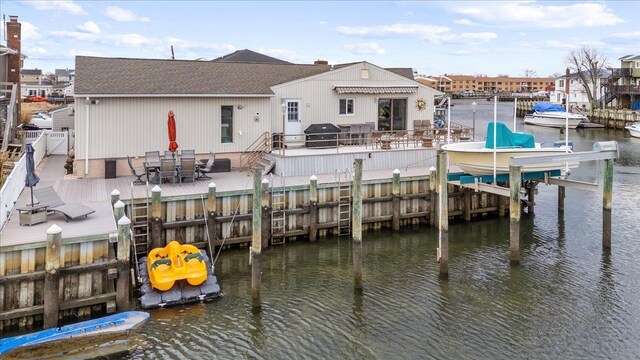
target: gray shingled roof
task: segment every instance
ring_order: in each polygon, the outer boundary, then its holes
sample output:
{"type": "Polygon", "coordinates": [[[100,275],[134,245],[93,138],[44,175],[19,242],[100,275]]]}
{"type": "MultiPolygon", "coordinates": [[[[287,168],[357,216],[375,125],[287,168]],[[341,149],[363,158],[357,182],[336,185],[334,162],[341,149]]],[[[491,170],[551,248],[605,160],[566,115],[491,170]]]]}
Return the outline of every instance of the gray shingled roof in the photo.
{"type": "Polygon", "coordinates": [[[269,95],[273,94],[270,87],[279,84],[307,77],[329,71],[330,67],[326,65],[308,65],[198,61],[110,58],[76,56],[76,72],[75,95],[114,95],[118,94],[139,95],[186,95],[190,94],[213,95],[235,94],[242,95],[258,94],[269,95]]]}
{"type": "Polygon", "coordinates": [[[40,69],[22,69],[21,72],[24,75],[42,75],[42,70],[40,69]]]}
{"type": "Polygon", "coordinates": [[[409,79],[414,80],[413,68],[386,68],[386,70],[387,70],[401,76],[405,77],[409,79]]]}
{"type": "Polygon", "coordinates": [[[238,50],[234,52],[220,57],[212,60],[216,62],[239,62],[262,63],[270,63],[291,64],[291,63],[283,60],[272,57],[246,49],[238,50]]]}

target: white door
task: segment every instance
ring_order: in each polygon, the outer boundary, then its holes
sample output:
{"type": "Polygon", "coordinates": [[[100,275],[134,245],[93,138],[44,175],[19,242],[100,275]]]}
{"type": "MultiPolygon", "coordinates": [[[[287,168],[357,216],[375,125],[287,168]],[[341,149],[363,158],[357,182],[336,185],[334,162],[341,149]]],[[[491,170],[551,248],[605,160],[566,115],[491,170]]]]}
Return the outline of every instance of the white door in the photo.
{"type": "Polygon", "coordinates": [[[300,100],[286,100],[285,119],[285,144],[297,145],[301,145],[300,143],[304,138],[299,134],[302,134],[302,128],[300,110],[300,100]]]}

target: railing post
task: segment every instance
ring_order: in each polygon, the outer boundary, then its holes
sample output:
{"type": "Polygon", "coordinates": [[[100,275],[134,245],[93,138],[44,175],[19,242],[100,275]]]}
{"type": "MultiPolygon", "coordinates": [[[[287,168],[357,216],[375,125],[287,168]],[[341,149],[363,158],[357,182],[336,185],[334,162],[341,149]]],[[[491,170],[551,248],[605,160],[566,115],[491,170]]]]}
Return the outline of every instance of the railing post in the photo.
{"type": "Polygon", "coordinates": [[[400,170],[397,168],[393,170],[392,181],[392,229],[398,231],[396,230],[400,230],[400,170]]]}
{"type": "Polygon", "coordinates": [[[58,323],[59,301],[59,276],[61,245],[61,235],[62,229],[55,224],[47,229],[47,242],[45,252],[45,264],[44,299],[44,305],[43,326],[45,329],[57,327],[58,323]]]}
{"type": "Polygon", "coordinates": [[[124,215],[124,211],[125,205],[122,201],[118,200],[113,206],[114,210],[114,217],[116,222],[118,222],[124,215]]]}
{"type": "MultiPolygon", "coordinates": [[[[217,226],[217,211],[216,188],[216,184],[212,181],[208,186],[207,209],[207,219],[209,244],[209,248],[212,252],[215,249],[217,232],[216,230],[217,226]]],[[[209,255],[213,257],[213,254],[209,254],[209,255]]]]}

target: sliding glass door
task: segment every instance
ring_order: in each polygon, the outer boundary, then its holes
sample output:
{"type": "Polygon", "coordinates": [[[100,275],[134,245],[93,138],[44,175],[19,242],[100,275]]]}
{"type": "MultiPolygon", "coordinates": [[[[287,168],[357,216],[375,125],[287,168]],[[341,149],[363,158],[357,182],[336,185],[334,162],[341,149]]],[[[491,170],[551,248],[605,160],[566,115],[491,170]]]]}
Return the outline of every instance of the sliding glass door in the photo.
{"type": "Polygon", "coordinates": [[[407,99],[388,99],[380,98],[378,101],[378,125],[377,127],[379,131],[387,131],[406,130],[407,126],[406,123],[407,103],[407,99]]]}

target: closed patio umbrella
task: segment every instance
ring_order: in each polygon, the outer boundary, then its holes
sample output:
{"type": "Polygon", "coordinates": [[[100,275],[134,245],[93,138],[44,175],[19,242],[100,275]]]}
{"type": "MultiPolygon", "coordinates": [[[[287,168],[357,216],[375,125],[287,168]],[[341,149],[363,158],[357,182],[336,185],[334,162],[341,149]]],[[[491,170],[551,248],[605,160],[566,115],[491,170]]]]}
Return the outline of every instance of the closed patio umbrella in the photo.
{"type": "Polygon", "coordinates": [[[178,148],[179,147],[176,141],[176,128],[175,117],[173,111],[169,111],[168,116],[168,130],[169,142],[169,146],[168,150],[174,153],[178,148]]]}
{"type": "Polygon", "coordinates": [[[31,144],[27,144],[25,148],[26,162],[26,170],[27,172],[25,180],[25,186],[29,187],[31,192],[31,207],[34,203],[33,198],[33,187],[36,186],[40,179],[35,173],[34,150],[31,144]]]}

